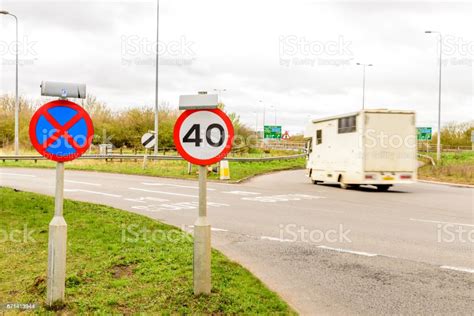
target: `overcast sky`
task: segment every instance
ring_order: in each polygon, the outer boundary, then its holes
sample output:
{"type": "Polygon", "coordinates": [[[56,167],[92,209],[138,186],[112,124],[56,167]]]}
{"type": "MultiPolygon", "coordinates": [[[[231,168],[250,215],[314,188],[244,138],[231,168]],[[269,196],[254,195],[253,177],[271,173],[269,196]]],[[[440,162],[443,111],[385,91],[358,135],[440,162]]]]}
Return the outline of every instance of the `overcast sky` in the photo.
{"type": "MultiPolygon", "coordinates": [[[[255,128],[257,115],[261,126],[264,104],[266,108],[266,124],[273,124],[276,109],[278,123],[291,132],[302,132],[309,117],[321,117],[359,110],[362,104],[362,68],[357,62],[374,64],[366,69],[366,108],[414,109],[418,115],[418,126],[436,126],[438,94],[438,38],[436,34],[424,34],[425,30],[441,31],[444,37],[443,96],[443,122],[474,120],[472,104],[473,18],[472,2],[347,1],[343,2],[298,0],[289,1],[223,0],[160,0],[160,53],[159,100],[177,108],[179,94],[192,94],[200,90],[227,89],[219,95],[229,110],[237,112],[251,128],[255,128]]],[[[40,100],[39,84],[42,80],[80,82],[87,83],[88,92],[115,109],[154,104],[155,69],[153,48],[156,37],[156,1],[1,1],[0,8],[17,15],[20,23],[20,94],[32,100],[40,100]]],[[[1,57],[0,94],[14,94],[14,19],[0,14],[0,53],[1,57]]]]}

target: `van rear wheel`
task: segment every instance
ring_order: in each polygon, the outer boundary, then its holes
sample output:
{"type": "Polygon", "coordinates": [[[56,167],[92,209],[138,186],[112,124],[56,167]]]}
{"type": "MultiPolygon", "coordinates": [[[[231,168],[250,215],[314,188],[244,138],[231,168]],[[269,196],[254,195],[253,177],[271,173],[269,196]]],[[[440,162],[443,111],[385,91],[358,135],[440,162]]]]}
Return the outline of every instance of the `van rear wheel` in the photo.
{"type": "Polygon", "coordinates": [[[388,191],[391,185],[377,185],[376,188],[377,186],[377,191],[379,191],[383,192],[388,191]]]}

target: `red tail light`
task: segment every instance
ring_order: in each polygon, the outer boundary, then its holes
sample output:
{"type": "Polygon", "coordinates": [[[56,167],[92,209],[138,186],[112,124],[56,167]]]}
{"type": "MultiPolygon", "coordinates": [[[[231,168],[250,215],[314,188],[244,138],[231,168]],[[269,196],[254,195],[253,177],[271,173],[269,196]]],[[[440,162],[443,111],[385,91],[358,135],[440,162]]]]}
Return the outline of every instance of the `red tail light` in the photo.
{"type": "Polygon", "coordinates": [[[401,174],[400,179],[410,179],[413,177],[410,175],[402,175],[401,174]]]}
{"type": "Polygon", "coordinates": [[[365,179],[375,179],[374,175],[365,175],[365,179]]]}

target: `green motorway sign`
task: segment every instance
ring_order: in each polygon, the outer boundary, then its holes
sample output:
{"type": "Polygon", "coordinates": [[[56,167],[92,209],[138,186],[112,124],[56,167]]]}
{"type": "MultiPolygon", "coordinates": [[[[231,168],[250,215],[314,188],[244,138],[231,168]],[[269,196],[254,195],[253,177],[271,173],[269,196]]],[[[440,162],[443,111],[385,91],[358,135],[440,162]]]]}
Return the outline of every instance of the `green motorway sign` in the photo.
{"type": "Polygon", "coordinates": [[[422,141],[428,141],[432,139],[432,128],[430,127],[417,127],[417,140],[422,141]]]}
{"type": "Polygon", "coordinates": [[[264,128],[264,138],[267,139],[281,139],[282,135],[282,128],[281,126],[277,126],[265,125],[264,128]]]}

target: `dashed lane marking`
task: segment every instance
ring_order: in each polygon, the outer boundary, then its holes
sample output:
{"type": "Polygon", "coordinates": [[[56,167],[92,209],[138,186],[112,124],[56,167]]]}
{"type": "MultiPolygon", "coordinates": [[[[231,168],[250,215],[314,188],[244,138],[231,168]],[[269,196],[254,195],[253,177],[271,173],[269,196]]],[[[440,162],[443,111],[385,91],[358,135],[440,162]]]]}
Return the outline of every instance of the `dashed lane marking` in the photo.
{"type": "Polygon", "coordinates": [[[128,188],[129,190],[140,191],[150,193],[163,194],[168,195],[179,196],[195,198],[198,198],[198,195],[191,195],[187,194],[175,193],[163,191],[150,190],[146,189],[136,188],[130,187],[132,188],[128,188]]]}
{"type": "Polygon", "coordinates": [[[323,249],[339,252],[365,256],[369,257],[373,257],[378,256],[377,254],[364,252],[360,251],[356,251],[345,249],[339,248],[335,248],[324,246],[318,246],[318,248],[323,249]]]}
{"type": "Polygon", "coordinates": [[[133,202],[142,203],[147,203],[148,201],[161,202],[166,202],[170,200],[160,198],[150,197],[140,197],[138,198],[125,198],[124,200],[133,202]]]}
{"type": "Polygon", "coordinates": [[[292,201],[308,200],[317,199],[323,199],[326,197],[320,196],[316,196],[301,194],[288,194],[284,195],[275,195],[269,196],[247,197],[240,198],[243,200],[253,201],[267,203],[285,202],[292,201]]]}
{"type": "Polygon", "coordinates": [[[461,272],[474,273],[474,269],[467,268],[461,267],[446,266],[442,266],[439,268],[444,269],[445,269],[457,271],[461,272]]]}
{"type": "Polygon", "coordinates": [[[443,224],[449,224],[454,225],[465,226],[474,227],[474,224],[459,223],[449,222],[442,221],[430,220],[420,219],[410,218],[409,220],[413,221],[422,222],[430,223],[443,224]]]}
{"type": "Polygon", "coordinates": [[[278,238],[274,237],[266,236],[261,236],[260,239],[265,240],[275,241],[284,242],[293,242],[293,240],[287,239],[278,238]]]}
{"type": "MultiPolygon", "coordinates": [[[[222,232],[228,232],[228,230],[227,229],[223,229],[219,228],[211,227],[211,231],[222,232]]],[[[193,228],[194,228],[194,225],[190,225],[186,227],[193,228]]]]}
{"type": "MultiPolygon", "coordinates": [[[[179,185],[173,184],[159,183],[153,182],[142,182],[143,185],[150,186],[165,186],[182,188],[197,189],[200,187],[194,186],[179,185]]],[[[207,188],[208,191],[215,191],[215,189],[211,188],[207,188]]]]}
{"type": "Polygon", "coordinates": [[[10,173],[0,172],[0,175],[12,176],[19,177],[27,177],[34,178],[38,176],[28,174],[24,174],[10,173]]]}
{"type": "Polygon", "coordinates": [[[86,190],[80,189],[64,189],[65,192],[79,192],[93,194],[97,195],[101,195],[110,197],[114,197],[118,198],[123,197],[120,195],[108,193],[103,192],[86,190]]]}
{"type": "MultiPolygon", "coordinates": [[[[192,210],[196,210],[199,206],[199,202],[180,202],[178,203],[166,203],[162,204],[144,205],[132,206],[132,209],[140,210],[145,211],[152,212],[169,211],[192,210]]],[[[228,204],[220,203],[208,202],[207,205],[209,207],[228,207],[228,204]]]]}
{"type": "Polygon", "coordinates": [[[221,193],[229,194],[240,195],[245,196],[253,195],[257,195],[261,194],[256,192],[242,191],[225,191],[221,193]]]}
{"type": "Polygon", "coordinates": [[[88,182],[77,181],[71,180],[65,180],[66,183],[69,183],[80,184],[94,186],[101,186],[101,184],[88,182]]]}
{"type": "MultiPolygon", "coordinates": [[[[359,251],[355,251],[346,249],[338,248],[334,248],[322,245],[321,246],[317,246],[317,248],[333,251],[343,253],[347,253],[356,255],[360,255],[370,257],[374,257],[379,255],[377,254],[359,251]]],[[[295,242],[294,240],[288,239],[284,239],[275,237],[265,236],[261,236],[260,239],[262,240],[266,240],[282,242],[295,242]]]]}

